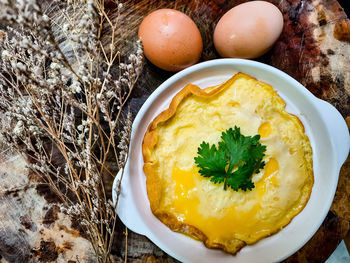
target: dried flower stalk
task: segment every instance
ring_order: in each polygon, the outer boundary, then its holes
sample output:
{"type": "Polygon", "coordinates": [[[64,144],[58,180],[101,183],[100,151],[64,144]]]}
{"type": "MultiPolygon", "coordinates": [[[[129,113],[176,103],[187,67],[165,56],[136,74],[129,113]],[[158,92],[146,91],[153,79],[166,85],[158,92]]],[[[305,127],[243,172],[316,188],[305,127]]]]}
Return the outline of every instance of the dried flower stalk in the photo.
{"type": "MultiPolygon", "coordinates": [[[[38,0],[1,0],[0,5],[3,9],[0,21],[9,25],[6,36],[0,37],[0,114],[2,118],[0,135],[8,146],[25,154],[30,169],[41,175],[61,200],[68,215],[78,218],[89,236],[99,262],[114,262],[110,254],[116,221],[115,206],[106,196],[102,175],[109,174],[114,177],[113,173],[106,164],[107,158],[113,157],[119,171],[123,168],[127,159],[132,120],[131,114],[123,115],[125,106],[141,71],[142,63],[142,52],[140,43],[136,43],[135,53],[128,56],[127,62],[122,62],[120,53],[115,48],[115,33],[118,26],[118,16],[112,21],[105,12],[103,0],[96,0],[57,2],[61,9],[55,17],[46,15],[38,0]],[[110,35],[110,44],[107,51],[101,43],[101,38],[107,28],[110,35]],[[57,30],[63,33],[64,37],[56,35],[57,30]],[[57,156],[65,161],[58,163],[57,156]]],[[[123,5],[118,5],[119,11],[123,5]]]]}

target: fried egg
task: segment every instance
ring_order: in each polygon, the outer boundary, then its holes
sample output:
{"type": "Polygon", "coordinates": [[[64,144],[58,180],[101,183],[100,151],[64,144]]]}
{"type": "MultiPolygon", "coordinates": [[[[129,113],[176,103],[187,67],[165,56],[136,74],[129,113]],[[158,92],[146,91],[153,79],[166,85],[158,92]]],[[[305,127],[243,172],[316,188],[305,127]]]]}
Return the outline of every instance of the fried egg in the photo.
{"type": "Polygon", "coordinates": [[[162,222],[174,231],[182,233],[203,242],[208,248],[218,248],[235,255],[243,246],[252,244],[281,230],[304,208],[310,196],[313,184],[312,149],[303,125],[299,119],[285,110],[286,104],[271,86],[243,73],[238,73],[221,85],[205,89],[189,84],[174,97],[168,109],[159,114],[148,127],[142,146],[146,179],[147,192],[153,214],[162,222]],[[224,190],[222,184],[214,184],[207,178],[201,176],[194,160],[199,146],[203,141],[215,144],[220,141],[221,132],[235,126],[240,127],[242,134],[246,136],[261,135],[260,142],[266,146],[265,167],[251,178],[256,187],[249,191],[224,190]]]}

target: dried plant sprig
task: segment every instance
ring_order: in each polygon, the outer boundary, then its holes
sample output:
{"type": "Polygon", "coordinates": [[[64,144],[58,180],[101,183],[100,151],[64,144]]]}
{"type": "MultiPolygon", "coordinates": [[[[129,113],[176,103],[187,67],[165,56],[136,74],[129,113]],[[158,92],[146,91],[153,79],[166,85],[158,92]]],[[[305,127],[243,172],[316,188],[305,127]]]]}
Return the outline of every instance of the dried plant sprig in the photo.
{"type": "Polygon", "coordinates": [[[130,112],[123,119],[123,111],[141,71],[142,63],[142,50],[139,42],[135,42],[135,54],[130,54],[123,62],[119,51],[114,48],[115,34],[118,24],[118,16],[112,22],[104,10],[103,0],[70,1],[64,4],[60,3],[60,12],[54,16],[47,16],[37,0],[1,0],[3,10],[0,20],[8,25],[6,38],[0,40],[0,113],[3,117],[0,133],[7,146],[25,154],[29,168],[42,176],[62,201],[67,214],[80,219],[81,224],[89,236],[99,262],[113,262],[110,254],[116,221],[115,207],[107,197],[104,186],[103,175],[107,174],[115,176],[106,163],[108,159],[113,158],[119,170],[123,170],[128,154],[132,120],[130,112]],[[100,42],[101,37],[105,31],[110,32],[110,46],[106,49],[100,42]]]}

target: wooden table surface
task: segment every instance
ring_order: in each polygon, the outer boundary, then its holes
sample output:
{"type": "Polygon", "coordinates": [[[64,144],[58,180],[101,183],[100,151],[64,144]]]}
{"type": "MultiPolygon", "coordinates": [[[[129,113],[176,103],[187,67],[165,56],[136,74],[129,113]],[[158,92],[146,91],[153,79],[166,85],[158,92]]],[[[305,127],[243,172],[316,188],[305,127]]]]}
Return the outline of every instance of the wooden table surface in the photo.
{"type": "MultiPolygon", "coordinates": [[[[284,26],[282,34],[270,52],[257,60],[280,69],[299,81],[316,96],[333,104],[341,113],[350,127],[350,22],[340,4],[335,0],[271,0],[284,14],[284,26]]],[[[42,185],[37,177],[27,172],[23,160],[16,154],[3,147],[0,153],[0,262],[79,262],[95,262],[92,249],[76,222],[60,211],[57,199],[46,186],[42,185]]],[[[238,4],[247,1],[241,0],[226,1],[222,0],[194,0],[168,1],[143,0],[139,1],[125,1],[122,15],[118,45],[121,51],[127,54],[136,39],[138,26],[146,14],[153,10],[164,7],[175,8],[188,14],[198,25],[204,41],[203,61],[219,58],[212,44],[212,33],[219,18],[228,10],[238,4]]],[[[306,245],[284,262],[324,262],[331,254],[343,238],[350,244],[350,161],[349,157],[340,172],[338,188],[331,208],[321,227],[306,245]]],[[[152,92],[165,80],[173,74],[155,67],[146,60],[141,76],[129,103],[134,115],[152,92]]],[[[128,262],[177,262],[172,258],[164,253],[145,237],[128,231],[128,262]]],[[[122,261],[125,256],[125,238],[123,225],[119,223],[112,252],[116,259],[122,261]]],[[[111,4],[107,7],[112,17],[115,6],[111,4]]]]}

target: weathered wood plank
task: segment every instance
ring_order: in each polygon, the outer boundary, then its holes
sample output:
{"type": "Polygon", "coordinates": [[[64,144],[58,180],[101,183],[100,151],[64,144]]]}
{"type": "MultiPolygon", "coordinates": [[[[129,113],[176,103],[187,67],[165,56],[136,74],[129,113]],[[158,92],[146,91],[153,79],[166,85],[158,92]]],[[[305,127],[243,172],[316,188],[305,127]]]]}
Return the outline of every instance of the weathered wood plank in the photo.
{"type": "MultiPolygon", "coordinates": [[[[286,72],[298,80],[317,96],[330,102],[350,121],[350,44],[349,40],[350,24],[346,15],[336,0],[270,0],[283,11],[285,23],[283,33],[271,51],[258,60],[272,65],[286,72]]],[[[39,178],[28,173],[23,159],[17,155],[9,152],[3,146],[0,159],[0,262],[75,262],[78,255],[80,262],[94,262],[92,248],[71,219],[60,211],[58,200],[52,195],[47,187],[41,183],[39,178]]],[[[121,15],[119,44],[121,51],[128,53],[134,46],[133,41],[136,40],[138,26],[144,16],[152,10],[163,7],[175,8],[183,11],[191,16],[200,28],[204,41],[203,61],[218,57],[212,43],[212,34],[216,23],[223,13],[244,0],[227,1],[223,0],[204,1],[194,0],[161,1],[149,0],[125,1],[121,15]]],[[[339,242],[349,233],[350,211],[350,162],[349,157],[341,171],[337,192],[331,210],[318,232],[301,250],[289,258],[285,262],[321,262],[328,258],[339,242]]],[[[146,61],[139,81],[132,95],[130,106],[135,116],[143,103],[159,84],[172,75],[157,68],[146,61]]],[[[164,253],[146,238],[129,231],[128,240],[128,259],[132,262],[176,262],[172,258],[164,253]]],[[[117,261],[121,261],[125,256],[125,244],[124,227],[119,223],[113,250],[117,261]]],[[[108,9],[112,16],[114,7],[112,3],[108,9]]]]}

